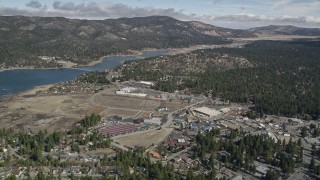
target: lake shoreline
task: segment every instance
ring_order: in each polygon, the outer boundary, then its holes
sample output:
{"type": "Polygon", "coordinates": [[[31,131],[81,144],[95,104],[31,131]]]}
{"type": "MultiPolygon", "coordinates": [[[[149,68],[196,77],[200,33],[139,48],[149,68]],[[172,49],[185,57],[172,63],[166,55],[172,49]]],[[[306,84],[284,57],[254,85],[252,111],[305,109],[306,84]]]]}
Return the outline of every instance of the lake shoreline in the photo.
{"type": "Polygon", "coordinates": [[[101,63],[106,59],[109,57],[117,57],[136,56],[141,56],[146,51],[168,51],[168,55],[171,55],[172,50],[170,49],[160,49],[150,48],[146,48],[140,51],[132,50],[127,50],[131,53],[126,54],[120,53],[107,55],[101,57],[97,60],[92,61],[86,64],[67,65],[60,67],[39,67],[41,68],[29,66],[23,67],[14,67],[4,68],[0,67],[0,72],[15,70],[48,70],[67,69],[81,69],[81,67],[89,67],[94,66],[101,63]]]}
{"type": "MultiPolygon", "coordinates": [[[[22,73],[24,77],[27,77],[24,75],[29,74],[29,69],[31,74],[43,74],[39,76],[41,77],[46,76],[42,73],[50,72],[50,74],[57,74],[50,71],[58,71],[60,70],[64,72],[62,74],[66,74],[68,76],[63,76],[58,72],[60,80],[54,82],[46,80],[39,82],[39,79],[35,80],[34,76],[30,76],[34,82],[36,81],[35,85],[26,85],[27,88],[24,88],[18,91],[11,87],[15,87],[15,85],[11,86],[12,85],[6,85],[5,80],[3,85],[6,89],[8,86],[11,90],[6,93],[2,94],[0,88],[0,101],[14,99],[19,97],[23,97],[23,93],[28,93],[33,90],[33,95],[35,95],[37,90],[42,90],[38,87],[42,88],[44,86],[48,87],[60,82],[70,81],[65,78],[61,78],[61,76],[66,77],[70,77],[68,73],[74,70],[78,71],[82,71],[81,75],[86,71],[102,71],[108,69],[112,69],[119,65],[123,64],[123,61],[129,60],[129,61],[133,60],[137,60],[143,58],[153,57],[165,55],[170,55],[170,50],[166,49],[145,49],[145,50],[126,55],[122,54],[114,55],[103,56],[96,61],[90,62],[89,64],[80,66],[73,67],[49,68],[22,67],[12,68],[4,68],[0,69],[0,73],[9,74],[13,74],[22,73]],[[101,64],[102,66],[95,67],[95,66],[101,64]],[[125,57],[120,59],[119,57],[125,57]]],[[[20,84],[26,83],[29,84],[28,81],[30,79],[23,80],[25,78],[21,78],[23,82],[20,82],[20,84]]],[[[20,74],[18,75],[10,75],[11,77],[15,77],[19,78],[20,74]]],[[[39,78],[42,80],[44,78],[39,78]]]]}

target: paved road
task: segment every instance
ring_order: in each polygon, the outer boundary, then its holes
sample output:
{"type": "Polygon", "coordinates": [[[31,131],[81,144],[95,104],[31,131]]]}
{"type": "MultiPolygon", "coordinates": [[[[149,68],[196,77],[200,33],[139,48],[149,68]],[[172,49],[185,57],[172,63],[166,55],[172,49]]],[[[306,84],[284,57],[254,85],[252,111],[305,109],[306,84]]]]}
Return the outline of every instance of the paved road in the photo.
{"type": "Polygon", "coordinates": [[[119,144],[112,142],[111,141],[111,146],[118,148],[125,151],[129,151],[129,149],[119,144]]]}
{"type": "MultiPolygon", "coordinates": [[[[175,111],[168,114],[168,118],[166,122],[162,125],[159,127],[164,128],[168,128],[173,122],[173,114],[178,112],[189,108],[197,105],[206,101],[202,100],[202,101],[195,103],[180,109],[175,111]]],[[[138,131],[122,135],[120,135],[112,137],[112,139],[116,139],[122,137],[130,136],[135,135],[146,133],[153,131],[154,131],[159,128],[153,128],[143,131],[138,131]]],[[[90,97],[89,102],[91,105],[96,106],[101,106],[101,105],[96,103],[95,101],[95,97],[102,92],[99,92],[90,97]]],[[[112,141],[111,146],[122,149],[122,150],[126,151],[130,150],[129,149],[119,144],[113,142],[112,141]]],[[[131,110],[133,109],[116,108],[117,109],[131,110]]],[[[172,127],[171,129],[173,130],[172,127]]],[[[167,137],[162,137],[165,138],[167,137]]]]}
{"type": "Polygon", "coordinates": [[[165,158],[166,160],[170,160],[175,158],[186,152],[192,148],[190,147],[189,147],[185,149],[176,153],[174,153],[171,155],[165,158]]]}
{"type": "Polygon", "coordinates": [[[308,168],[310,164],[312,156],[311,155],[312,145],[308,143],[305,139],[301,139],[303,149],[304,147],[303,154],[303,161],[302,166],[295,170],[295,172],[287,179],[290,180],[301,180],[312,179],[309,175],[310,173],[309,168],[308,168]]]}
{"type": "Polygon", "coordinates": [[[169,127],[172,123],[173,121],[173,119],[172,115],[175,113],[177,113],[183,110],[185,110],[192,107],[202,103],[206,101],[203,100],[202,101],[192,104],[188,106],[186,106],[183,108],[177,110],[173,112],[168,114],[168,119],[166,123],[165,123],[160,127],[165,128],[169,127]]]}
{"type": "MultiPolygon", "coordinates": [[[[74,174],[75,177],[86,177],[99,178],[104,177],[100,174],[74,174]]],[[[66,177],[71,176],[71,173],[69,173],[63,174],[65,173],[61,174],[61,177],[66,177]]],[[[56,175],[57,178],[59,175],[56,175]]]]}
{"type": "Polygon", "coordinates": [[[20,160],[25,160],[25,158],[17,154],[15,150],[8,144],[9,151],[12,153],[10,154],[12,154],[17,158],[20,160]]]}
{"type": "MultiPolygon", "coordinates": [[[[167,128],[173,131],[173,128],[169,127],[172,123],[173,122],[173,118],[172,115],[177,112],[181,111],[199,104],[204,102],[204,100],[199,102],[198,102],[194,104],[187,106],[176,111],[168,114],[168,118],[167,122],[162,125],[161,124],[161,128],[167,128]]],[[[146,130],[142,131],[138,131],[130,133],[124,134],[125,135],[120,135],[112,137],[112,139],[115,139],[129,136],[141,134],[146,133],[153,131],[155,131],[159,128],[153,128],[146,130]]],[[[111,146],[119,148],[125,151],[128,151],[129,149],[119,144],[113,142],[112,141],[111,146]]],[[[161,142],[168,137],[162,137],[161,142]]]]}
{"type": "MultiPolygon", "coordinates": [[[[168,120],[164,124],[159,127],[163,128],[169,128],[169,127],[173,122],[173,118],[172,116],[173,114],[186,109],[197,105],[204,102],[204,100],[199,102],[198,102],[194,104],[190,105],[175,111],[168,114],[168,120]]],[[[120,135],[112,137],[112,139],[114,139],[128,136],[141,134],[149,132],[154,131],[159,128],[150,128],[150,129],[142,131],[138,131],[130,133],[124,134],[125,135],[120,135]]]]}
{"type": "Polygon", "coordinates": [[[287,180],[303,180],[312,179],[312,178],[308,176],[308,172],[305,171],[303,167],[301,167],[297,169],[295,173],[290,176],[287,180]]]}

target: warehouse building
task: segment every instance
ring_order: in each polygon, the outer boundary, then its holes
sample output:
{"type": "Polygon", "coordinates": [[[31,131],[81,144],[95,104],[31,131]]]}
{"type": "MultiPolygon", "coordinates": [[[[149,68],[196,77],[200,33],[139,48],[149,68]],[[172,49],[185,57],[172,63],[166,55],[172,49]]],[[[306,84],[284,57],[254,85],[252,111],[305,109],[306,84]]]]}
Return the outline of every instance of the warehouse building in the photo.
{"type": "Polygon", "coordinates": [[[139,130],[141,126],[132,125],[126,124],[122,125],[117,125],[107,126],[99,128],[99,132],[103,135],[108,136],[114,136],[129,133],[134,132],[139,130]]]}
{"type": "Polygon", "coordinates": [[[122,90],[116,91],[117,96],[118,95],[123,95],[130,96],[141,97],[145,97],[148,95],[146,94],[137,92],[137,89],[132,87],[126,87],[124,88],[120,89],[122,90]]]}
{"type": "Polygon", "coordinates": [[[199,107],[201,108],[197,108],[193,110],[194,114],[201,117],[211,118],[220,114],[221,112],[218,111],[212,108],[204,107],[199,107]]]}
{"type": "Polygon", "coordinates": [[[146,124],[152,124],[160,126],[161,124],[161,119],[163,118],[158,118],[154,117],[150,119],[145,119],[144,122],[146,124]]]}

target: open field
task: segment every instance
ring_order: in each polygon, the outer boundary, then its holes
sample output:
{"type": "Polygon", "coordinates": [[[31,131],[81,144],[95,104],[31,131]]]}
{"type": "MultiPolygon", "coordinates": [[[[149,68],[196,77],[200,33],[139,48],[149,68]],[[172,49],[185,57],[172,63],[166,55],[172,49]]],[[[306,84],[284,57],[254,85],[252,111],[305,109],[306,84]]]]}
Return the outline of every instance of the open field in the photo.
{"type": "Polygon", "coordinates": [[[79,114],[83,114],[92,106],[85,102],[87,97],[80,95],[63,95],[61,96],[55,96],[35,97],[19,98],[13,101],[8,103],[8,108],[14,109],[18,109],[22,108],[34,113],[51,114],[61,115],[74,116],[79,116],[79,114]]]}
{"type": "Polygon", "coordinates": [[[188,103],[183,102],[180,100],[174,100],[170,101],[161,101],[161,106],[166,107],[167,107],[169,112],[172,112],[182,108],[188,105],[188,103]]]}
{"type": "Polygon", "coordinates": [[[39,90],[45,90],[52,85],[47,85],[45,86],[40,86],[19,94],[6,101],[0,102],[0,117],[1,119],[0,128],[5,128],[12,127],[15,129],[29,131],[35,131],[47,129],[48,131],[61,130],[68,130],[74,123],[78,121],[86,115],[96,114],[100,114],[105,117],[116,115],[124,117],[133,117],[148,118],[151,112],[155,112],[157,108],[164,106],[168,108],[170,112],[185,106],[180,100],[167,101],[153,100],[142,98],[113,95],[115,88],[111,87],[100,93],[94,95],[90,94],[70,95],[37,96],[36,93],[39,90]]]}
{"type": "Polygon", "coordinates": [[[133,117],[137,115],[140,111],[136,110],[123,109],[119,109],[113,108],[109,110],[102,114],[102,116],[107,117],[114,115],[120,116],[123,117],[133,117]]]}
{"type": "Polygon", "coordinates": [[[141,110],[152,111],[158,108],[160,104],[160,101],[141,98],[132,97],[124,96],[112,95],[101,93],[94,97],[93,101],[98,105],[108,107],[117,108],[130,109],[141,110]]]}
{"type": "Polygon", "coordinates": [[[114,142],[118,142],[120,144],[124,146],[128,146],[132,147],[136,146],[141,147],[148,147],[152,145],[153,144],[158,144],[162,142],[172,131],[174,129],[170,128],[163,128],[160,130],[151,130],[143,131],[136,133],[135,133],[132,135],[127,135],[118,137],[114,137],[113,140],[114,142]]]}
{"type": "Polygon", "coordinates": [[[104,155],[114,155],[116,154],[114,150],[110,148],[104,148],[102,149],[98,149],[86,152],[82,152],[81,155],[91,156],[104,155]]]}
{"type": "Polygon", "coordinates": [[[149,118],[151,113],[149,112],[142,112],[138,114],[137,118],[141,118],[145,119],[149,118]]]}
{"type": "Polygon", "coordinates": [[[90,116],[92,114],[100,115],[102,112],[106,110],[106,108],[102,106],[97,106],[95,107],[86,113],[86,116],[90,116]]]}
{"type": "Polygon", "coordinates": [[[87,101],[91,95],[72,95],[50,96],[41,97],[34,94],[38,90],[42,90],[50,86],[41,86],[25,92],[13,97],[8,101],[0,102],[0,117],[1,119],[0,128],[6,128],[11,127],[15,129],[29,131],[35,131],[47,129],[49,132],[56,130],[66,130],[70,128],[75,122],[79,121],[84,114],[89,111],[92,107],[87,101]]]}

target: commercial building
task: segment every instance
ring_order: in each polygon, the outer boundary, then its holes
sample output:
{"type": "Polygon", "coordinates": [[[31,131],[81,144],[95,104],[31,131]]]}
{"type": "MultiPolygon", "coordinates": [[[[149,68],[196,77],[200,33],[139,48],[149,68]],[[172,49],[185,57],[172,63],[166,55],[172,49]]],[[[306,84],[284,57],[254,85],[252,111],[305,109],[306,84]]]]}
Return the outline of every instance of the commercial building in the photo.
{"type": "Polygon", "coordinates": [[[99,132],[103,135],[112,136],[121,135],[119,134],[124,134],[137,131],[139,130],[141,126],[132,125],[126,124],[122,125],[118,125],[106,126],[99,129],[99,132]]]}
{"type": "Polygon", "coordinates": [[[149,86],[154,86],[154,83],[152,82],[145,81],[141,81],[138,83],[149,86]]]}
{"type": "Polygon", "coordinates": [[[125,88],[120,89],[122,90],[116,91],[117,96],[118,95],[126,95],[140,97],[146,97],[147,95],[147,94],[135,92],[138,90],[135,88],[131,87],[127,87],[125,88]]]}
{"type": "Polygon", "coordinates": [[[154,117],[150,119],[145,119],[144,122],[146,124],[152,124],[159,125],[160,127],[161,123],[161,118],[156,118],[154,117]]]}
{"type": "Polygon", "coordinates": [[[228,113],[230,110],[230,108],[223,108],[219,110],[221,111],[220,112],[224,113],[228,113]]]}
{"type": "Polygon", "coordinates": [[[278,142],[278,138],[276,137],[274,133],[270,132],[267,133],[269,137],[273,140],[274,140],[275,144],[276,143],[278,142]]]}
{"type": "Polygon", "coordinates": [[[222,112],[220,112],[214,109],[206,107],[199,107],[201,108],[197,108],[193,110],[194,114],[200,116],[210,118],[218,115],[222,112]]]}
{"type": "Polygon", "coordinates": [[[264,177],[267,173],[267,172],[269,169],[269,168],[260,164],[256,163],[255,162],[256,168],[256,175],[260,177],[264,177]]]}
{"type": "Polygon", "coordinates": [[[122,88],[120,91],[120,92],[127,93],[131,93],[137,90],[135,89],[137,88],[129,87],[124,87],[126,88],[122,88]]]}
{"type": "Polygon", "coordinates": [[[149,152],[151,156],[158,159],[162,157],[161,156],[158,152],[150,150],[152,151],[149,152]]]}

